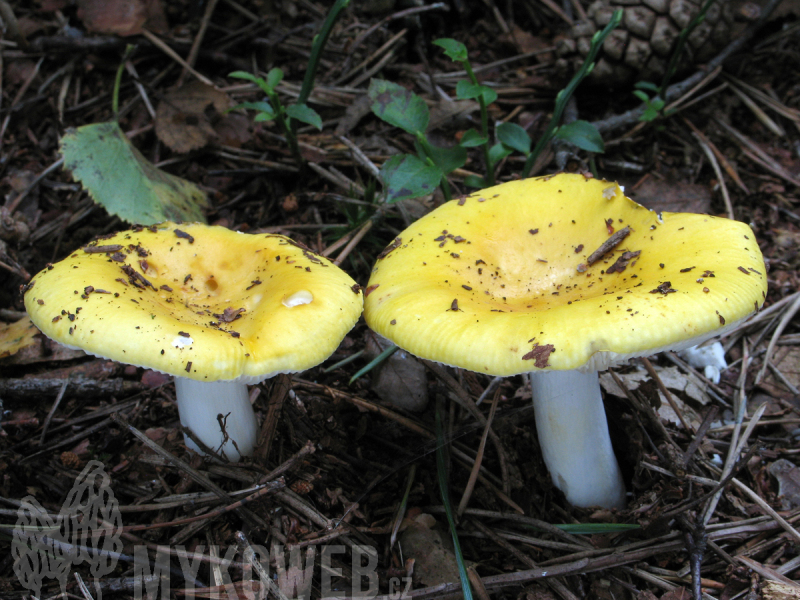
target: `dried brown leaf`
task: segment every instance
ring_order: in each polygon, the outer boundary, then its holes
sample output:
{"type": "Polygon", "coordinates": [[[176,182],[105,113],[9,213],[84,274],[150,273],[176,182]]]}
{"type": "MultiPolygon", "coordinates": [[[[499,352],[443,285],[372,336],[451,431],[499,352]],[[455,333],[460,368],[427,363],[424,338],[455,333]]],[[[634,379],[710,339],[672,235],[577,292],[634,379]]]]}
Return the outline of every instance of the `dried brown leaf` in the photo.
{"type": "Polygon", "coordinates": [[[781,500],[783,510],[789,510],[800,505],[800,468],[789,461],[785,459],[779,459],[770,464],[767,470],[778,481],[779,487],[779,499],[781,500]]]}
{"type": "Polygon", "coordinates": [[[217,137],[214,125],[232,104],[227,94],[198,81],[193,81],[183,87],[169,91],[157,107],[156,122],[156,132],[159,139],[176,153],[184,153],[204,147],[212,139],[217,137]]]}
{"type": "Polygon", "coordinates": [[[650,209],[658,211],[683,212],[706,214],[710,211],[711,203],[711,194],[707,186],[676,181],[667,181],[651,177],[629,195],[637,202],[650,209]]]}
{"type": "Polygon", "coordinates": [[[82,20],[87,30],[91,32],[124,36],[128,36],[140,34],[147,19],[147,0],[78,0],[78,18],[82,20]]]}

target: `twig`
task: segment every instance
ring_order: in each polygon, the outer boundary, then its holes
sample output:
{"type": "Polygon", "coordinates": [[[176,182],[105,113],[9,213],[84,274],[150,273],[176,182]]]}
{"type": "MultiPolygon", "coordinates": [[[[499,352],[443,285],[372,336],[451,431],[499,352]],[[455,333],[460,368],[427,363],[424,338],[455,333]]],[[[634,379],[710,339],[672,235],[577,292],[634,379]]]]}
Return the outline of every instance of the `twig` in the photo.
{"type": "Polygon", "coordinates": [[[250,563],[258,576],[263,586],[278,598],[278,600],[290,600],[281,590],[261,564],[253,548],[242,531],[238,531],[235,536],[240,546],[245,562],[250,563]]]}
{"type": "Polygon", "coordinates": [[[698,523],[694,517],[691,523],[686,512],[678,517],[679,522],[683,526],[685,539],[690,558],[690,565],[692,580],[692,589],[694,600],[701,600],[703,596],[701,585],[701,567],[704,557],[707,541],[703,522],[698,523]]]}
{"type": "MultiPolygon", "coordinates": [[[[191,478],[191,479],[205,488],[213,492],[225,502],[232,504],[236,502],[230,495],[204,475],[185,462],[163,448],[153,441],[147,436],[129,423],[123,415],[116,413],[111,415],[110,419],[131,433],[151,450],[168,461],[191,478]]],[[[268,529],[268,525],[264,520],[247,509],[241,507],[236,509],[238,514],[251,526],[268,529]]]]}
{"type": "Polygon", "coordinates": [[[800,587],[798,583],[790,579],[779,572],[747,557],[741,556],[737,556],[736,559],[751,569],[767,579],[775,581],[779,581],[796,587],[800,587]]]}
{"type": "Polygon", "coordinates": [[[327,544],[347,534],[350,530],[343,526],[338,526],[327,534],[321,535],[298,542],[294,543],[290,543],[286,545],[286,550],[290,551],[294,549],[300,549],[312,546],[327,544]]]}
{"type": "MultiPolygon", "coordinates": [[[[423,363],[425,367],[431,371],[451,389],[455,392],[454,397],[460,406],[466,409],[480,425],[485,426],[487,422],[486,418],[477,407],[472,399],[455,379],[448,373],[446,369],[437,363],[425,359],[423,363]]],[[[503,482],[503,491],[507,496],[510,492],[510,485],[507,461],[507,454],[500,439],[491,427],[488,430],[488,434],[492,441],[497,453],[503,482]]]]}
{"type": "Polygon", "coordinates": [[[276,468],[265,475],[258,480],[259,485],[275,479],[295,466],[304,457],[315,452],[315,446],[309,439],[300,450],[276,468]]]}
{"type": "Polygon", "coordinates": [[[380,174],[378,167],[367,157],[359,147],[345,136],[337,136],[339,140],[347,146],[353,154],[353,156],[358,163],[368,170],[373,177],[378,178],[380,174]]]}
{"type": "Polygon", "coordinates": [[[488,434],[496,412],[498,401],[500,396],[499,391],[494,396],[493,400],[483,433],[481,437],[476,455],[475,461],[456,512],[460,520],[463,513],[466,508],[473,491],[477,479],[484,454],[488,434]]]}
{"type": "Polygon", "coordinates": [[[372,227],[374,222],[372,219],[366,221],[348,243],[342,251],[333,262],[336,266],[341,266],[346,257],[350,254],[355,247],[363,238],[372,227]]]}
{"type": "Polygon", "coordinates": [[[182,87],[185,77],[189,69],[193,68],[209,23],[216,6],[218,0],[209,0],[206,7],[198,32],[194,40],[188,56],[186,60],[186,65],[178,78],[177,87],[182,87]]]}
{"type": "Polygon", "coordinates": [[[77,571],[75,571],[74,574],[78,587],[85,600],[94,600],[87,586],[77,571]]]}
{"type": "MultiPolygon", "coordinates": [[[[548,522],[521,514],[500,512],[481,509],[467,508],[464,512],[465,516],[479,517],[487,519],[497,519],[504,520],[541,530],[561,540],[575,548],[593,548],[590,542],[579,536],[568,533],[548,522]]],[[[430,506],[425,508],[426,512],[437,513],[444,513],[444,506],[430,506]]]]}
{"type": "MultiPolygon", "coordinates": [[[[521,562],[529,568],[535,568],[538,566],[532,558],[498,535],[491,529],[478,520],[472,520],[471,524],[484,534],[496,544],[513,555],[521,562]]],[[[578,597],[570,591],[568,587],[558,578],[554,578],[551,580],[545,580],[545,583],[549,584],[554,591],[565,600],[578,600],[578,597]]]]}
{"type": "MultiPolygon", "coordinates": [[[[385,54],[394,54],[389,52],[392,46],[397,45],[409,30],[405,28],[392,37],[363,61],[338,78],[333,83],[334,86],[340,86],[362,68],[366,68],[368,64],[378,57],[385,54]]],[[[350,87],[357,87],[357,82],[350,87]]],[[[384,61],[380,61],[379,64],[384,64],[384,61]]]]}
{"type": "Polygon", "coordinates": [[[690,433],[694,433],[693,428],[688,424],[684,418],[681,410],[671,393],[663,383],[647,357],[641,357],[639,360],[644,366],[650,376],[655,382],[659,390],[667,400],[670,406],[677,416],[685,430],[690,433]]]}
{"type": "Polygon", "coordinates": [[[39,440],[39,446],[43,445],[51,421],[59,405],[63,398],[69,383],[69,376],[64,381],[64,382],[47,416],[44,421],[41,434],[39,440]]]}
{"type": "Polygon", "coordinates": [[[291,376],[284,374],[280,374],[275,378],[267,405],[267,413],[260,430],[256,447],[254,454],[256,460],[261,463],[265,463],[270,454],[271,448],[282,410],[283,405],[291,389],[291,376]]]}
{"type": "Polygon", "coordinates": [[[761,90],[729,74],[725,74],[724,78],[734,86],[740,88],[745,91],[753,97],[757,99],[782,116],[799,124],[800,124],[800,110],[787,107],[777,101],[761,90]]]}
{"type": "Polygon", "coordinates": [[[791,321],[800,309],[800,294],[798,294],[781,318],[770,340],[761,368],[757,374],[755,379],[754,384],[758,384],[766,373],[767,366],[770,362],[772,354],[779,338],[786,327],[791,321]]]}
{"type": "Polygon", "coordinates": [[[698,428],[694,438],[684,453],[684,465],[687,467],[694,453],[700,446],[705,435],[716,417],[718,413],[718,406],[712,406],[698,428]]]}
{"type": "Polygon", "coordinates": [[[66,446],[70,445],[108,427],[112,420],[108,418],[93,426],[89,427],[78,433],[67,438],[51,443],[35,452],[31,454],[28,454],[19,460],[19,464],[27,462],[41,455],[50,453],[54,450],[66,446]]]}
{"type": "Polygon", "coordinates": [[[586,263],[589,267],[601,259],[619,245],[631,232],[630,226],[627,226],[614,233],[608,238],[593,252],[588,257],[586,263]]]}
{"type": "Polygon", "coordinates": [[[683,118],[684,123],[691,129],[693,133],[703,141],[713,151],[714,155],[731,178],[744,193],[749,195],[750,191],[741,179],[736,170],[727,159],[723,153],[709,140],[705,134],[696,127],[690,120],[683,118]]]}
{"type": "Polygon", "coordinates": [[[762,149],[746,136],[727,123],[715,117],[714,121],[737,142],[740,144],[742,152],[754,162],[760,165],[782,179],[796,186],[800,186],[800,180],[778,163],[762,149]]]}
{"type": "Polygon", "coordinates": [[[356,55],[356,51],[367,38],[392,20],[404,18],[424,12],[435,10],[450,11],[448,4],[443,2],[438,2],[430,5],[409,8],[389,15],[373,25],[357,37],[350,47],[348,57],[345,61],[342,70],[346,72],[350,69],[350,58],[356,55]]]}
{"type": "Polygon", "coordinates": [[[178,54],[168,45],[157,36],[146,29],[142,29],[142,34],[155,46],[167,55],[202,82],[211,87],[215,87],[212,81],[197,71],[192,67],[178,54]]]}
{"type": "Polygon", "coordinates": [[[692,133],[697,140],[698,143],[710,162],[717,178],[726,208],[728,218],[732,220],[735,218],[732,204],[722,172],[716,158],[715,154],[712,150],[708,142],[696,133],[692,133]]]}
{"type": "Polygon", "coordinates": [[[768,515],[795,540],[796,543],[800,541],[800,534],[787,520],[782,517],[757,494],[753,490],[734,477],[731,481],[735,486],[746,494],[754,503],[758,505],[760,509],[768,515]]]}
{"type": "Polygon", "coordinates": [[[202,521],[216,518],[236,509],[240,508],[247,504],[285,487],[285,482],[281,479],[264,485],[261,489],[246,497],[227,505],[211,511],[192,517],[188,517],[172,521],[138,525],[126,526],[123,528],[125,532],[143,531],[167,527],[180,526],[198,521],[202,521]]]}
{"type": "MultiPolygon", "coordinates": [[[[723,480],[732,473],[734,468],[738,462],[738,458],[758,422],[766,409],[767,404],[765,403],[758,408],[753,416],[749,421],[741,440],[738,440],[738,429],[741,425],[743,415],[746,410],[746,398],[740,393],[739,410],[736,419],[736,423],[737,427],[734,429],[728,454],[721,474],[720,479],[723,480]]],[[[719,500],[724,490],[720,489],[709,501],[705,509],[702,521],[704,525],[710,521],[719,500]]],[[[743,373],[747,370],[743,367],[742,371],[743,373]]]]}
{"type": "Polygon", "coordinates": [[[739,98],[755,116],[757,120],[778,137],[785,137],[786,133],[784,129],[767,115],[738,85],[732,84],[730,87],[739,98]]]}
{"type": "Polygon", "coordinates": [[[2,148],[3,141],[7,127],[10,121],[14,107],[18,104],[29,88],[35,78],[38,74],[45,57],[43,55],[39,60],[19,89],[12,102],[3,121],[2,126],[0,126],[0,148],[2,148]]]}
{"type": "Polygon", "coordinates": [[[125,66],[126,70],[133,79],[133,82],[148,112],[152,119],[156,119],[156,112],[152,104],[145,88],[139,80],[139,77],[135,67],[132,61],[126,59],[125,66]]]}

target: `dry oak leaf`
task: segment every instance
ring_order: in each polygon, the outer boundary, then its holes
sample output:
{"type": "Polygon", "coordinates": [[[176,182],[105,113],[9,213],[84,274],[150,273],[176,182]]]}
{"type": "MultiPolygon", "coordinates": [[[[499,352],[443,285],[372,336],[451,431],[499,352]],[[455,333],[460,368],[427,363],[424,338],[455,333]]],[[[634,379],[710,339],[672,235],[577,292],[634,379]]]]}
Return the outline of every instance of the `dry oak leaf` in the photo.
{"type": "Polygon", "coordinates": [[[14,323],[0,325],[0,359],[14,355],[23,349],[37,343],[35,336],[40,332],[26,315],[26,316],[14,323]]]}
{"type": "Polygon", "coordinates": [[[88,31],[98,33],[119,35],[124,37],[141,34],[144,26],[153,31],[160,32],[165,31],[167,23],[160,0],[77,0],[78,10],[77,15],[82,21],[88,31]]]}
{"type": "Polygon", "coordinates": [[[158,105],[156,117],[156,134],[161,141],[176,153],[186,153],[203,147],[217,136],[213,125],[219,120],[226,110],[233,106],[229,97],[223,92],[198,81],[193,81],[180,88],[169,91],[158,105]]]}

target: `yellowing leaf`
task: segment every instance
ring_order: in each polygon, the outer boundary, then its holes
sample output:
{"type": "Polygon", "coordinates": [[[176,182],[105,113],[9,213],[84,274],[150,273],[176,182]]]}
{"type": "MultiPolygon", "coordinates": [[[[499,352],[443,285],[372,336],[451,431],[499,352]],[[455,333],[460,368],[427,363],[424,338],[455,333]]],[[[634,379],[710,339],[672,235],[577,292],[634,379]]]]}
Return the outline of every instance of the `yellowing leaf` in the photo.
{"type": "Polygon", "coordinates": [[[25,317],[16,322],[0,326],[0,358],[4,358],[15,354],[24,348],[36,343],[34,336],[40,332],[26,315],[25,317]]]}
{"type": "Polygon", "coordinates": [[[180,222],[189,221],[206,222],[200,207],[208,206],[205,193],[192,183],[160,170],[147,160],[130,142],[115,122],[106,122],[87,125],[74,129],[69,129],[61,139],[60,150],[64,157],[64,166],[82,183],[94,200],[109,212],[131,223],[148,225],[169,220],[180,222]]]}

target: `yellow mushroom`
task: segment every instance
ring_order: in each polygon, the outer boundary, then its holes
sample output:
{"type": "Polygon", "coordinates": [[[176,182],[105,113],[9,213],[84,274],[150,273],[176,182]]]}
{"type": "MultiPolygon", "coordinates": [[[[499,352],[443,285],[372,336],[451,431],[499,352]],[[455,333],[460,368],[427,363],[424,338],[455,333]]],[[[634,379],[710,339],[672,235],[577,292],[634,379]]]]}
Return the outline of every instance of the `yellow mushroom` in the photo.
{"type": "Polygon", "coordinates": [[[554,482],[574,505],[625,506],[623,482],[611,447],[596,372],[629,358],[692,346],[726,331],[762,305],[767,289],[766,267],[752,230],[743,223],[705,215],[653,212],[628,199],[617,184],[576,175],[562,174],[501,184],[444,204],[403,231],[384,251],[377,262],[365,292],[365,320],[372,329],[419,357],[492,375],[531,373],[537,426],[542,452],[554,482]]]}
{"type": "MultiPolygon", "coordinates": [[[[249,235],[210,225],[165,223],[147,228],[140,227],[97,240],[35,276],[25,292],[25,305],[32,320],[49,338],[91,354],[175,375],[180,422],[194,432],[203,443],[234,461],[251,453],[256,443],[256,422],[245,387],[280,373],[292,373],[308,369],[327,359],[358,319],[363,306],[361,290],[349,276],[333,264],[286,237],[272,234],[249,235]],[[224,436],[216,415],[227,415],[224,436]]],[[[188,438],[188,446],[198,449],[188,438]]]]}

